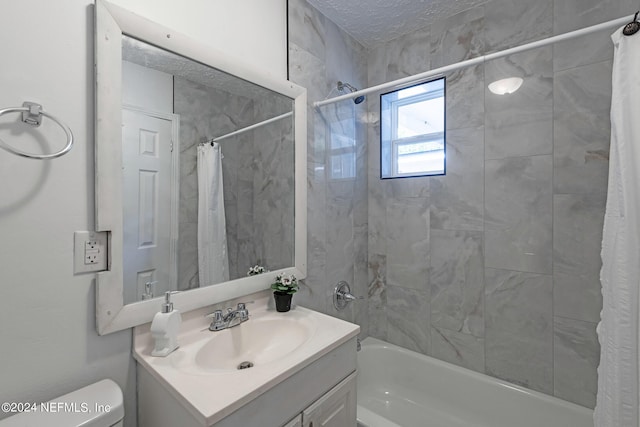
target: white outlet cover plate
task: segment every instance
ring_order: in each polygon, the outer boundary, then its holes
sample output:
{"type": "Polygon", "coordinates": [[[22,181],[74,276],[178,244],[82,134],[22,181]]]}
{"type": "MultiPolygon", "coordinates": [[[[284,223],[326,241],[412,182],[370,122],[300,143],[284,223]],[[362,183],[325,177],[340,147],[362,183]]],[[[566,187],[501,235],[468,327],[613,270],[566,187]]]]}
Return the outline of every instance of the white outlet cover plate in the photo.
{"type": "Polygon", "coordinates": [[[102,271],[107,270],[107,232],[81,231],[76,231],[74,234],[74,274],[102,271]],[[96,262],[87,264],[85,263],[85,259],[87,247],[86,242],[90,241],[96,241],[97,245],[95,249],[91,250],[91,254],[97,254],[96,262]]]}

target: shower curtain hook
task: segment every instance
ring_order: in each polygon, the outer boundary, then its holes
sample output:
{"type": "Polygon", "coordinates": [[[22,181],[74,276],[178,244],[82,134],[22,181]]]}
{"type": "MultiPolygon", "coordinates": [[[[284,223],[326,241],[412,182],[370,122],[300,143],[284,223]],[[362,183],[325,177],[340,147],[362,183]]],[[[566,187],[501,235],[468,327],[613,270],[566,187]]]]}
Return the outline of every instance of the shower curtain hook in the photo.
{"type": "Polygon", "coordinates": [[[632,35],[636,33],[640,30],[640,21],[639,23],[637,19],[640,12],[640,11],[637,11],[634,16],[633,21],[629,23],[624,27],[623,32],[624,35],[628,36],[632,35]]]}

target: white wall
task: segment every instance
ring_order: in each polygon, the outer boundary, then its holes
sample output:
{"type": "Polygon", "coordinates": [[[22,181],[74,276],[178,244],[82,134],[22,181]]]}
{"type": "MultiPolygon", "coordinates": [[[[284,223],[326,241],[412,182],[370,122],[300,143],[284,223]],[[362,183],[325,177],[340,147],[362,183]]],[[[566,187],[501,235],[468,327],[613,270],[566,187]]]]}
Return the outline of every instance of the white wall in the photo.
{"type": "Polygon", "coordinates": [[[173,75],[159,71],[130,62],[126,61],[122,61],[122,104],[129,105],[145,109],[149,111],[173,113],[173,75]]]}
{"type": "Polygon", "coordinates": [[[174,29],[179,32],[204,42],[247,63],[254,64],[274,77],[286,79],[287,74],[286,51],[287,47],[286,32],[286,0],[191,0],[187,1],[165,0],[111,0],[112,2],[149,19],[174,29]]]}
{"type": "MultiPolygon", "coordinates": [[[[92,229],[94,225],[93,134],[94,115],[93,46],[93,6],[88,0],[0,0],[0,108],[20,105],[25,100],[39,101],[49,111],[67,122],[76,136],[76,145],[68,155],[49,161],[28,160],[0,151],[0,402],[47,400],[105,377],[113,378],[125,391],[127,426],[135,426],[135,366],[131,357],[131,332],[125,331],[101,337],[95,333],[94,279],[92,274],[73,275],[73,231],[92,229]]],[[[121,1],[135,7],[138,13],[160,20],[167,26],[185,29],[212,45],[220,46],[212,24],[225,21],[225,34],[238,33],[238,37],[225,37],[225,50],[244,54],[245,60],[254,60],[255,65],[283,78],[286,69],[284,0],[246,0],[241,7],[231,0],[211,2],[121,1]],[[252,4],[260,13],[249,16],[242,10],[252,4]],[[203,18],[212,14],[211,24],[203,18]],[[259,16],[261,26],[253,20],[259,16]]],[[[63,146],[63,138],[54,127],[47,126],[33,134],[52,135],[51,142],[30,142],[18,136],[25,126],[15,123],[17,115],[0,118],[0,138],[7,142],[20,144],[24,148],[43,147],[53,149],[63,146]]]]}

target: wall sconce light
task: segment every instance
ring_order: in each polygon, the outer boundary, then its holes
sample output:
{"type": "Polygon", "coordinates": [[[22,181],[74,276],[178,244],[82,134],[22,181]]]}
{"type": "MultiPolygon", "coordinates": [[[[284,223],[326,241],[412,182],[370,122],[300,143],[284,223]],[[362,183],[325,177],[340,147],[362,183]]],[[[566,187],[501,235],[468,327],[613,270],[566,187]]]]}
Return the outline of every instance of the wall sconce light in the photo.
{"type": "Polygon", "coordinates": [[[489,90],[493,93],[499,95],[511,94],[518,90],[521,86],[523,82],[523,79],[519,77],[511,77],[509,78],[501,79],[493,82],[488,85],[489,90]]]}

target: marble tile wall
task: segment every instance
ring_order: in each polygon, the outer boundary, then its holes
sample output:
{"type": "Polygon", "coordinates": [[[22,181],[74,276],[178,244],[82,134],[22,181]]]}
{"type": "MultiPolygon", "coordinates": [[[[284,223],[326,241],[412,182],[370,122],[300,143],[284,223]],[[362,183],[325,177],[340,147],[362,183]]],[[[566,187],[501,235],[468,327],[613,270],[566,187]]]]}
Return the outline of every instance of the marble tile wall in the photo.
{"type": "MultiPolygon", "coordinates": [[[[596,34],[496,60],[447,75],[447,176],[380,181],[379,174],[379,96],[367,96],[366,112],[348,102],[309,111],[308,210],[309,274],[298,303],[359,323],[367,334],[444,360],[589,407],[594,406],[599,348],[595,331],[600,312],[599,255],[608,170],[609,114],[612,48],[608,30],[596,34]],[[331,178],[332,140],[356,140],[356,178],[337,180],[331,178]],[[334,313],[330,297],[334,281],[344,278],[353,279],[357,293],[367,293],[366,311],[354,304],[347,313],[334,313]],[[519,75],[525,82],[518,92],[508,96],[495,96],[485,87],[495,79],[519,75]]],[[[639,0],[493,0],[366,51],[304,0],[289,2],[289,79],[308,88],[310,102],[329,97],[336,80],[345,80],[359,87],[373,85],[630,14],[640,6],[639,0]]]]}
{"type": "MultiPolygon", "coordinates": [[[[255,262],[265,266],[271,271],[294,265],[294,195],[294,157],[293,118],[288,118],[262,126],[253,132],[254,143],[250,166],[253,170],[253,232],[248,242],[256,248],[255,262]]],[[[273,111],[290,111],[293,106],[292,102],[282,101],[276,106],[273,99],[259,99],[254,101],[255,123],[278,114],[273,111]]],[[[238,255],[239,264],[250,263],[240,266],[245,275],[251,265],[251,259],[246,256],[238,255]]]]}
{"type": "MultiPolygon", "coordinates": [[[[388,181],[379,180],[379,105],[377,97],[369,97],[368,160],[368,193],[369,335],[592,408],[595,402],[599,347],[595,331],[601,305],[599,255],[607,184],[612,46],[607,32],[514,55],[447,75],[447,176],[388,181]],[[520,91],[508,96],[496,96],[485,88],[493,80],[513,75],[525,79],[520,91]]],[[[372,49],[368,53],[368,82],[369,86],[630,14],[640,6],[637,0],[610,1],[546,0],[491,0],[484,4],[372,49]]]]}
{"type": "Polygon", "coordinates": [[[339,80],[360,88],[367,86],[367,52],[362,46],[304,0],[290,0],[289,7],[289,79],[307,88],[308,92],[308,251],[308,274],[293,302],[360,324],[365,337],[369,326],[366,301],[358,302],[339,312],[332,305],[333,288],[340,279],[349,282],[355,295],[366,295],[368,282],[368,265],[367,156],[367,113],[366,102],[358,105],[348,101],[317,109],[313,108],[312,103],[338,94],[336,86],[339,80]]]}

